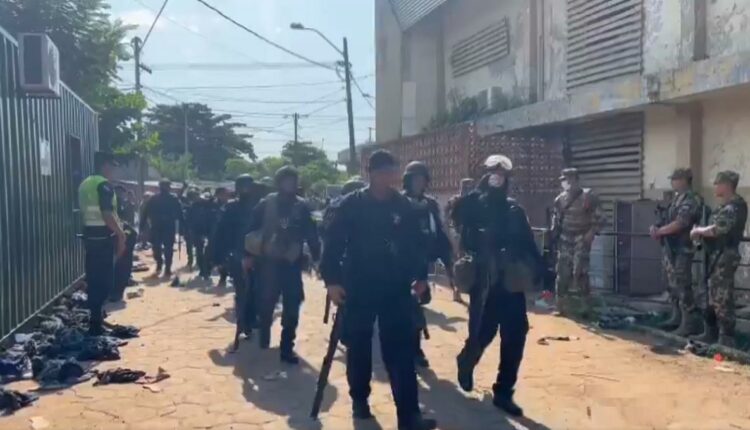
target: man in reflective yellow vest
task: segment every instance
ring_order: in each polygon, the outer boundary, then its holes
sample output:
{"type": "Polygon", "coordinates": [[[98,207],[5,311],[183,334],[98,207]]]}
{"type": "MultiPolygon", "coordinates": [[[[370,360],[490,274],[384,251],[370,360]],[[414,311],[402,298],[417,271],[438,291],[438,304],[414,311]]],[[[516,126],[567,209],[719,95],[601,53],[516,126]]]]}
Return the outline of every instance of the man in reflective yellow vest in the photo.
{"type": "Polygon", "coordinates": [[[97,152],[95,156],[95,173],[84,180],[79,187],[79,206],[83,217],[85,250],[85,270],[88,299],[87,306],[90,311],[90,334],[97,335],[102,333],[103,312],[102,307],[114,286],[114,271],[116,258],[123,255],[126,248],[126,238],[117,215],[117,199],[110,180],[116,163],[111,153],[97,152]]]}

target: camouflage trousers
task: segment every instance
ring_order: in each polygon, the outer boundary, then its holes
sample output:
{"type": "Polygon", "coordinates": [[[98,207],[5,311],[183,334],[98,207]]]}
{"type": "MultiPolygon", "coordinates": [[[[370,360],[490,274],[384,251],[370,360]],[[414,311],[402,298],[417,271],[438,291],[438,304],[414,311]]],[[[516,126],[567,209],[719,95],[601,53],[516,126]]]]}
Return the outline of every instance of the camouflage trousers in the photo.
{"type": "Polygon", "coordinates": [[[694,254],[690,253],[675,253],[673,260],[667,252],[663,252],[663,262],[668,281],[668,291],[671,301],[680,305],[683,312],[692,312],[696,310],[696,305],[692,282],[692,263],[694,254]]]}
{"type": "Polygon", "coordinates": [[[557,297],[565,297],[571,294],[577,294],[587,298],[590,294],[589,268],[590,258],[591,244],[586,242],[583,235],[570,236],[562,235],[559,240],[556,270],[557,271],[556,288],[556,293],[557,297]]]}
{"type": "Polygon", "coordinates": [[[734,292],[735,286],[735,274],[738,268],[740,260],[740,253],[735,249],[725,249],[715,264],[708,281],[709,291],[709,305],[711,309],[715,313],[719,327],[722,333],[733,334],[736,325],[734,292]]]}

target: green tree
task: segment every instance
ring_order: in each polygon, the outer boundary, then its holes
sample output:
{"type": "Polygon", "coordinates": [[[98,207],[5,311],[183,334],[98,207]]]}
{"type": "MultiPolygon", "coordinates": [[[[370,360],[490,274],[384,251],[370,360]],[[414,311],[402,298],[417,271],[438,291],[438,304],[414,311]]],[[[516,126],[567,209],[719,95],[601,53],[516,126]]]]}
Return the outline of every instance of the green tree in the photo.
{"type": "Polygon", "coordinates": [[[327,155],[322,149],[315,147],[313,143],[308,141],[297,141],[299,142],[290,141],[284,145],[281,155],[296,167],[301,167],[313,162],[321,160],[327,160],[327,155]]]}
{"type": "Polygon", "coordinates": [[[180,182],[189,180],[196,177],[196,172],[192,165],[192,157],[188,154],[175,158],[171,158],[166,156],[160,155],[153,156],[148,158],[150,165],[154,167],[160,173],[162,177],[167,178],[171,180],[180,182]]]}
{"type": "Polygon", "coordinates": [[[185,128],[187,123],[188,151],[192,156],[192,162],[199,177],[209,179],[220,179],[224,177],[227,160],[235,158],[256,159],[252,144],[249,140],[252,136],[238,132],[239,128],[245,127],[245,124],[232,121],[231,115],[216,115],[206,104],[189,103],[174,105],[157,105],[147,113],[147,126],[150,131],[159,133],[162,144],[162,152],[168,158],[176,158],[185,152],[185,128]]]}
{"type": "Polygon", "coordinates": [[[135,139],[132,127],[141,111],[145,108],[145,102],[138,96],[125,95],[111,85],[116,79],[119,61],[127,61],[130,57],[126,34],[135,27],[125,25],[118,19],[112,20],[109,12],[110,6],[103,0],[1,0],[0,5],[0,26],[15,36],[22,32],[39,32],[48,34],[60,51],[60,78],[78,95],[100,113],[99,129],[102,146],[117,150],[135,139]]]}

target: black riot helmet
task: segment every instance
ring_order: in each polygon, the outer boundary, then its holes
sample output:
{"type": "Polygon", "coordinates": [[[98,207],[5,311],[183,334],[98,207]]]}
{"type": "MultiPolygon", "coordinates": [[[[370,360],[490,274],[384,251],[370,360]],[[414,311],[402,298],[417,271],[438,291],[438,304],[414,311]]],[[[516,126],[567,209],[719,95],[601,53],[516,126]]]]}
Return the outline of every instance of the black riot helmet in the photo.
{"type": "Polygon", "coordinates": [[[238,196],[245,194],[251,191],[251,189],[254,184],[254,180],[251,175],[247,174],[242,174],[235,179],[235,191],[238,196]]]}
{"type": "Polygon", "coordinates": [[[431,180],[429,170],[427,166],[424,162],[420,161],[413,161],[408,163],[405,169],[403,177],[403,187],[405,190],[409,190],[411,186],[411,181],[413,177],[418,176],[423,176],[428,184],[431,180]]]}
{"type": "Polygon", "coordinates": [[[341,191],[341,195],[346,195],[363,188],[367,185],[364,182],[358,179],[353,178],[346,182],[342,187],[341,191]]]}
{"type": "Polygon", "coordinates": [[[277,190],[282,193],[293,193],[297,191],[296,188],[299,181],[299,175],[298,170],[291,166],[283,166],[276,172],[274,180],[277,190]],[[294,189],[282,189],[284,181],[288,179],[294,179],[294,189]]]}

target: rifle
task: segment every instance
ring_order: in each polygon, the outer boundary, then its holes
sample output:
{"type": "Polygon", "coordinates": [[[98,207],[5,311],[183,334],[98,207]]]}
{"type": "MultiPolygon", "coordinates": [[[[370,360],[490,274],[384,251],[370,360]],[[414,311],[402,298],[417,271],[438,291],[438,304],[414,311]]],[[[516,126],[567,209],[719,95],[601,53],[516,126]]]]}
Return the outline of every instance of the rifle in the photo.
{"type": "MultiPolygon", "coordinates": [[[[657,221],[655,225],[658,229],[663,226],[669,224],[668,208],[661,204],[657,204],[655,210],[655,214],[657,221]]],[[[661,237],[660,240],[661,245],[670,261],[673,262],[675,258],[674,251],[667,237],[661,237]]]]}
{"type": "Polygon", "coordinates": [[[330,317],[331,304],[331,300],[326,293],[326,298],[324,314],[323,322],[327,325],[330,317]]]}
{"type": "Polygon", "coordinates": [[[321,406],[325,389],[328,384],[328,379],[336,350],[341,336],[342,316],[343,307],[339,307],[335,315],[330,335],[328,347],[326,354],[323,361],[318,379],[317,386],[313,402],[311,413],[311,418],[317,419],[321,406]]]}

